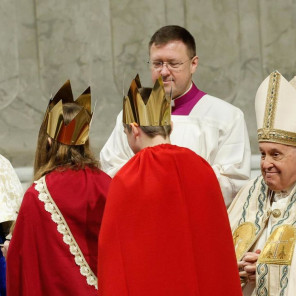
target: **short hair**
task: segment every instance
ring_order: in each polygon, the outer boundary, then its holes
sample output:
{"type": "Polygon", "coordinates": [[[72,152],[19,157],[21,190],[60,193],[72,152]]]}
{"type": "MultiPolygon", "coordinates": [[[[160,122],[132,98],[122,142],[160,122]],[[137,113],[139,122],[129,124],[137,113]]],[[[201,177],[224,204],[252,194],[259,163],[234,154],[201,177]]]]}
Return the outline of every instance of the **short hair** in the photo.
{"type": "MultiPolygon", "coordinates": [[[[158,135],[162,136],[165,139],[170,136],[172,129],[171,125],[166,125],[164,126],[140,126],[141,130],[150,138],[153,138],[158,135]]],[[[128,130],[129,134],[132,130],[130,125],[128,124],[124,124],[124,127],[128,130]]]]}
{"type": "Polygon", "coordinates": [[[186,45],[189,57],[194,57],[196,54],[196,47],[195,40],[191,33],[184,28],[176,25],[170,25],[162,27],[154,33],[150,40],[149,45],[149,51],[153,44],[158,45],[162,45],[166,44],[171,41],[181,41],[186,45]]]}

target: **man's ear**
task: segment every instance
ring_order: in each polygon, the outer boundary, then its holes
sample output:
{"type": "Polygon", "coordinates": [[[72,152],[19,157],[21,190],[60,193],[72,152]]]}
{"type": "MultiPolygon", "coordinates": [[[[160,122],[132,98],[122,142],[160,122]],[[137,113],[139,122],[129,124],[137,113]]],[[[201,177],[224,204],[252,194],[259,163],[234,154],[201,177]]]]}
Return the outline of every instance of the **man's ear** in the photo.
{"type": "Polygon", "coordinates": [[[193,74],[196,70],[198,66],[198,62],[199,60],[198,56],[196,56],[192,58],[191,65],[191,74],[193,74]]]}

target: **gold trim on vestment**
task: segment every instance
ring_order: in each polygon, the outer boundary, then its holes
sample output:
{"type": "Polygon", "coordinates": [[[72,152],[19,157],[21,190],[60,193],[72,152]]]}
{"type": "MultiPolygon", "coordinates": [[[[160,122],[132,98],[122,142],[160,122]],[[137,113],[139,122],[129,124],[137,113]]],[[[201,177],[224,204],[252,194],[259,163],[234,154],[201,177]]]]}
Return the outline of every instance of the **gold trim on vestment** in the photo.
{"type": "Polygon", "coordinates": [[[295,244],[296,238],[296,229],[291,225],[286,224],[276,228],[269,237],[258,259],[258,263],[274,264],[281,265],[291,265],[291,261],[292,261],[295,244]]]}
{"type": "Polygon", "coordinates": [[[256,229],[254,224],[250,222],[245,222],[238,226],[233,233],[233,240],[235,248],[236,256],[237,260],[240,261],[245,253],[249,250],[250,246],[252,245],[255,238],[255,233],[256,229]]]}
{"type": "Polygon", "coordinates": [[[40,180],[33,182],[36,184],[35,188],[39,193],[38,197],[40,201],[44,202],[44,206],[46,211],[48,211],[51,215],[51,219],[57,224],[57,228],[58,232],[62,234],[64,242],[69,246],[70,252],[74,257],[75,263],[79,266],[81,275],[85,277],[88,285],[92,286],[96,289],[98,289],[98,281],[96,276],[91,269],[84,256],[71,231],[68,225],[58,207],[52,198],[48,190],[46,185],[45,176],[39,179],[40,180]]]}

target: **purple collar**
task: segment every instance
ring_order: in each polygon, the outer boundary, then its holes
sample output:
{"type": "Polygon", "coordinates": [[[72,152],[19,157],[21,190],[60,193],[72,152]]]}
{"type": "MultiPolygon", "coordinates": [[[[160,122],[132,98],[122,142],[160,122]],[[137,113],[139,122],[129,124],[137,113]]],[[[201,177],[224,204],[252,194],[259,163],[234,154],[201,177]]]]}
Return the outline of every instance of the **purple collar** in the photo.
{"type": "Polygon", "coordinates": [[[172,108],[172,115],[189,115],[191,111],[193,108],[197,103],[206,93],[200,90],[196,87],[194,83],[192,83],[191,89],[183,95],[174,100],[174,105],[172,108]]]}

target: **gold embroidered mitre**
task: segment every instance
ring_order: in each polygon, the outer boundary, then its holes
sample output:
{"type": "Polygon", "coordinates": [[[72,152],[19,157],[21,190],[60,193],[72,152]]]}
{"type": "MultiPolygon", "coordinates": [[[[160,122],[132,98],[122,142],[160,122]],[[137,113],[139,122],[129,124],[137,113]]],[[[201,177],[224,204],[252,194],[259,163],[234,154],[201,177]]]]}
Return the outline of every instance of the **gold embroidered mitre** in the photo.
{"type": "Polygon", "coordinates": [[[140,80],[138,74],[132,82],[129,90],[128,95],[123,98],[123,123],[128,124],[135,122],[140,126],[162,126],[169,125],[171,121],[171,107],[170,103],[171,99],[166,96],[163,84],[162,77],[158,78],[155,83],[153,88],[145,88],[141,86],[140,80]]]}
{"type": "Polygon", "coordinates": [[[59,90],[56,94],[50,101],[47,108],[45,115],[44,120],[48,119],[47,126],[47,133],[50,137],[59,142],[63,144],[70,145],[83,145],[86,141],[88,139],[90,124],[92,118],[91,107],[91,97],[90,86],[74,101],[70,81],[68,80],[59,90]],[[63,104],[67,103],[74,103],[82,107],[79,113],[66,125],[64,122],[63,105],[63,104]]]}
{"type": "Polygon", "coordinates": [[[256,94],[255,104],[258,132],[258,142],[271,142],[296,146],[296,118],[295,114],[296,110],[296,95],[295,78],[289,82],[277,71],[274,71],[265,79],[259,87],[256,94]]]}

